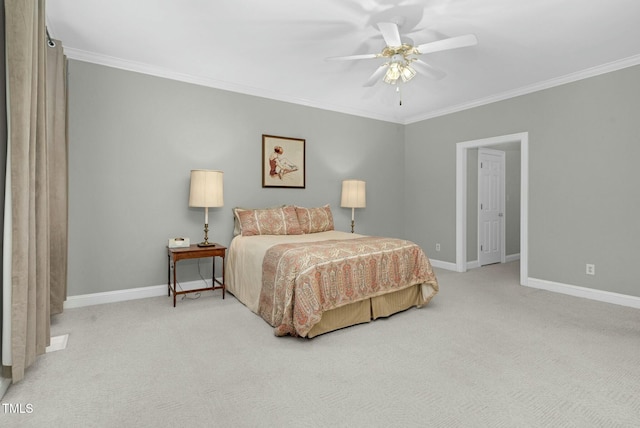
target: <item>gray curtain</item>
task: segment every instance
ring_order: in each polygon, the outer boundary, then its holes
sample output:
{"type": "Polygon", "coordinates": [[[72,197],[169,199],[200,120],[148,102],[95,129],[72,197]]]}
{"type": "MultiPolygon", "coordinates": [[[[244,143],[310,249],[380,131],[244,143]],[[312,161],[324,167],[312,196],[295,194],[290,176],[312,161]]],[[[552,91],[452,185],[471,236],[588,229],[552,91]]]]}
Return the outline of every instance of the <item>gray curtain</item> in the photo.
{"type": "MultiPolygon", "coordinates": [[[[50,339],[50,314],[61,311],[66,292],[66,229],[67,225],[66,198],[66,155],[67,151],[65,101],[57,98],[65,92],[64,59],[56,54],[56,61],[48,66],[47,61],[51,61],[46,38],[44,0],[5,0],[7,80],[8,86],[9,167],[11,183],[11,230],[11,378],[14,383],[22,379],[26,369],[45,351],[50,339]],[[52,77],[63,81],[57,83],[47,79],[52,77]]],[[[59,42],[57,51],[61,55],[62,51],[59,42]]]]}
{"type": "Polygon", "coordinates": [[[63,48],[60,40],[53,40],[54,46],[47,45],[46,115],[47,119],[47,141],[49,188],[48,193],[50,233],[49,238],[50,276],[50,309],[51,315],[62,313],[67,294],[67,269],[68,181],[68,170],[67,163],[68,155],[67,132],[67,94],[66,90],[67,60],[63,53],[63,48]]]}

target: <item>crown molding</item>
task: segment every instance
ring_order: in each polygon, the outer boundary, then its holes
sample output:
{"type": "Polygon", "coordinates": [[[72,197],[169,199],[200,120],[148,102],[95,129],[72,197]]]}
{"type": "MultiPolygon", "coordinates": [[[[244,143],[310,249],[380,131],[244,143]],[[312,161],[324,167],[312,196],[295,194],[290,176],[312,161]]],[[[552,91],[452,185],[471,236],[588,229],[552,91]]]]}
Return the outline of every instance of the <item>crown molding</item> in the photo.
{"type": "Polygon", "coordinates": [[[556,78],[490,96],[447,108],[412,117],[406,120],[404,124],[409,124],[465,110],[524,95],[589,78],[626,68],[638,65],[640,64],[640,55],[636,55],[630,57],[580,71],[556,78]]]}
{"type": "Polygon", "coordinates": [[[223,90],[316,108],[378,120],[406,125],[509,99],[592,77],[626,68],[640,64],[640,54],[552,79],[457,105],[443,109],[433,111],[403,120],[343,106],[313,102],[307,99],[283,95],[271,91],[225,81],[182,73],[147,64],[89,52],[73,48],[64,47],[64,51],[68,58],[72,59],[120,69],[223,90]]]}
{"type": "Polygon", "coordinates": [[[154,76],[198,85],[233,92],[315,108],[389,122],[402,124],[397,119],[367,111],[355,109],[337,105],[317,103],[306,99],[284,95],[270,91],[244,85],[240,85],[225,81],[178,72],[147,64],[94,53],[73,48],[64,47],[64,53],[71,59],[110,67],[154,76]]]}

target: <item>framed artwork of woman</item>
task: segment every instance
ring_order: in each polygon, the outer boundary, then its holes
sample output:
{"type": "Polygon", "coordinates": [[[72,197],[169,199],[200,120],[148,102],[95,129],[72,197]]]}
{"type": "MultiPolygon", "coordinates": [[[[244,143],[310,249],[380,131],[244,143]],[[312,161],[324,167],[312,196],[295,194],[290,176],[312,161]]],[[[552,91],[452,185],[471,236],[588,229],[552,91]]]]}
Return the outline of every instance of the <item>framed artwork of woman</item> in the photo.
{"type": "Polygon", "coordinates": [[[262,134],[262,187],[305,188],[305,140],[296,138],[282,137],[262,134]]]}

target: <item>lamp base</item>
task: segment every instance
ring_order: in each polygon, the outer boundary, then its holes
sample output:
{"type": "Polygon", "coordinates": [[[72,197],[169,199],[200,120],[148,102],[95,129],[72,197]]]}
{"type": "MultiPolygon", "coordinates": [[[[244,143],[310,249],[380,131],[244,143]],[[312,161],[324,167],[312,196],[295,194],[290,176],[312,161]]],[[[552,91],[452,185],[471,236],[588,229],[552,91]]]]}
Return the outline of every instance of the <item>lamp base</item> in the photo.
{"type": "Polygon", "coordinates": [[[208,227],[208,223],[205,223],[204,228],[205,235],[204,236],[204,241],[197,244],[198,247],[206,247],[215,246],[215,243],[210,243],[208,240],[208,233],[209,229],[208,227]]]}

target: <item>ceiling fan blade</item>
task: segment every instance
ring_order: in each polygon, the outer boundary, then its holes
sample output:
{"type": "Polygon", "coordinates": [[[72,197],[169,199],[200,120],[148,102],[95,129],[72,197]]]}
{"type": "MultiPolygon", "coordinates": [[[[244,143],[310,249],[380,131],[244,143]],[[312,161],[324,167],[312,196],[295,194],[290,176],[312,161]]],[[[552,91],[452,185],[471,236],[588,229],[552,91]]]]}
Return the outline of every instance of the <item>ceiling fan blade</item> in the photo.
{"type": "Polygon", "coordinates": [[[394,47],[398,47],[402,45],[402,43],[399,32],[397,24],[390,22],[378,22],[378,27],[381,32],[387,46],[394,47]]]}
{"type": "Polygon", "coordinates": [[[361,55],[342,56],[325,58],[326,61],[332,61],[351,60],[370,59],[379,57],[381,55],[379,54],[359,54],[361,55]]]}
{"type": "Polygon", "coordinates": [[[477,45],[478,43],[477,37],[473,34],[469,34],[467,35],[459,36],[423,44],[416,46],[417,51],[421,54],[423,54],[464,47],[477,45]]]}
{"type": "Polygon", "coordinates": [[[368,87],[373,86],[380,78],[385,73],[387,66],[387,64],[383,64],[374,72],[363,86],[368,87]]]}
{"type": "Polygon", "coordinates": [[[432,78],[438,80],[444,77],[446,74],[445,72],[432,66],[421,60],[417,59],[410,64],[417,72],[421,74],[432,78]]]}

